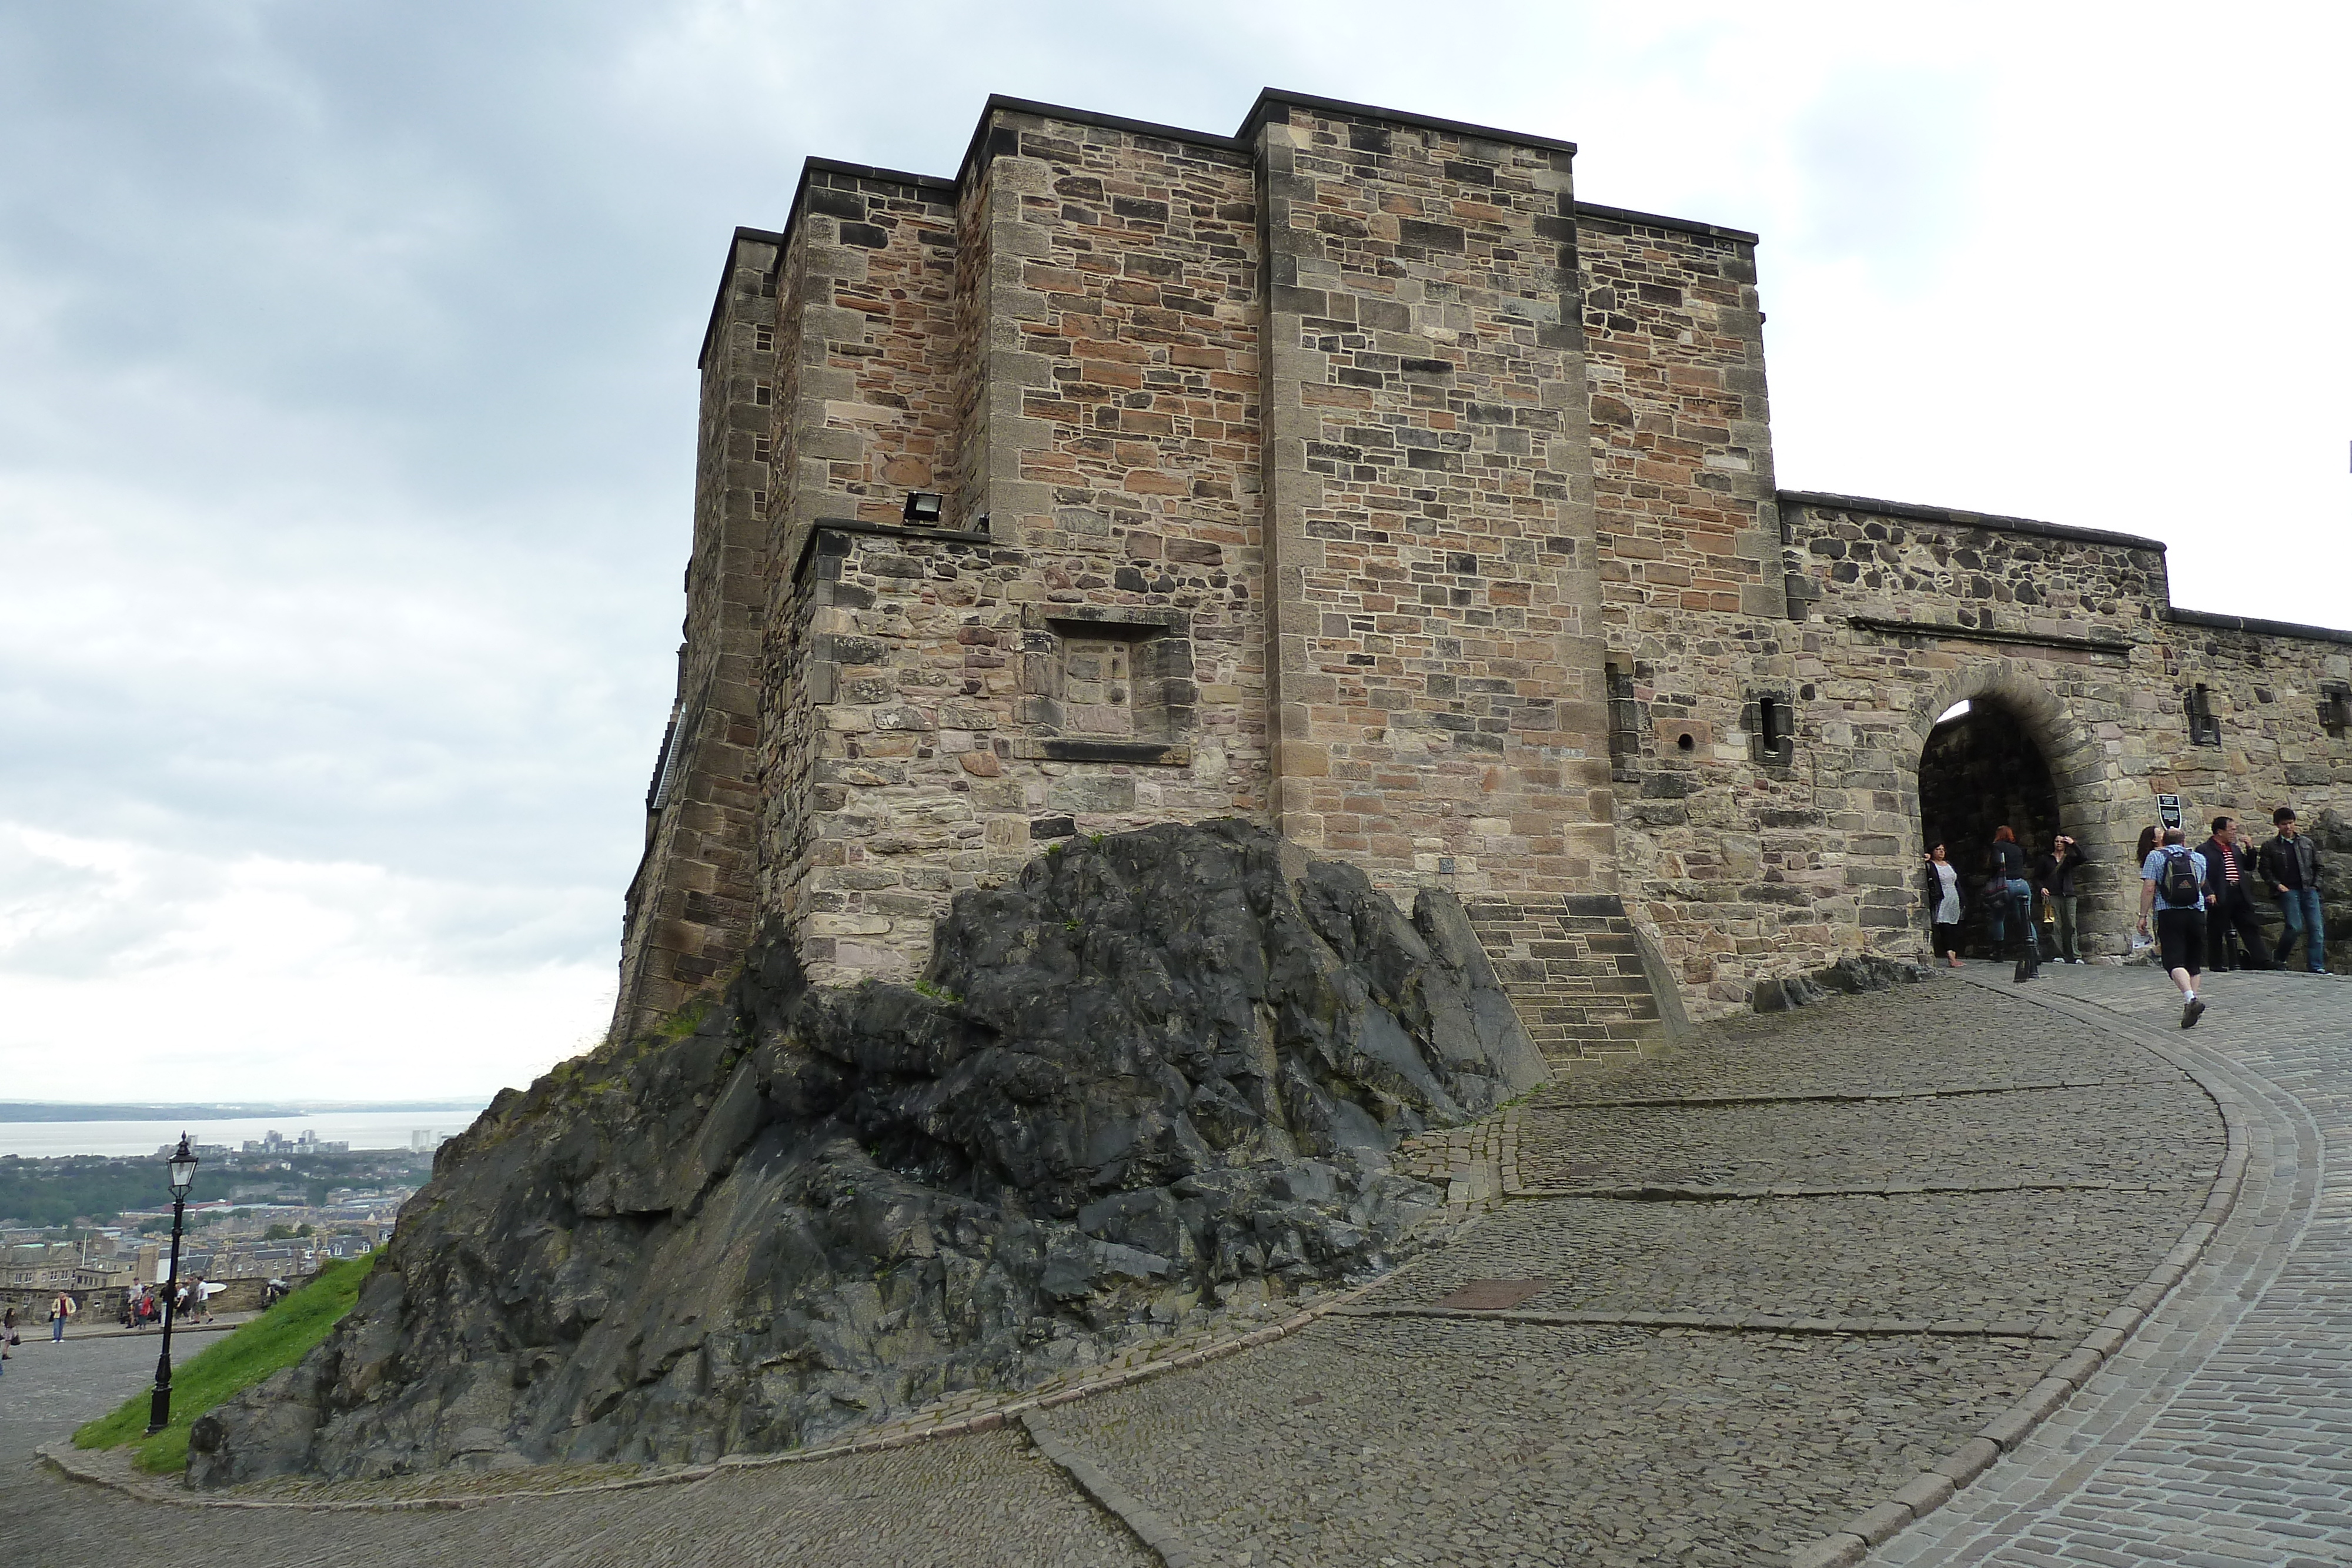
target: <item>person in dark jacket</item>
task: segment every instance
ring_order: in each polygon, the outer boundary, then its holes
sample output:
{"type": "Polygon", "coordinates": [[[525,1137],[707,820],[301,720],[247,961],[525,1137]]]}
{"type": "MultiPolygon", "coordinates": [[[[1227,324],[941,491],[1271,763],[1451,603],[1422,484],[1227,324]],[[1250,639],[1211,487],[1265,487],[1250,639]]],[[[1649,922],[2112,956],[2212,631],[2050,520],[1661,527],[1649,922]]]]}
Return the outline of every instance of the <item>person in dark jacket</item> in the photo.
{"type": "Polygon", "coordinates": [[[2275,957],[2275,967],[2287,967],[2287,956],[2299,937],[2305,942],[2306,966],[2310,973],[2326,973],[2325,936],[2319,895],[2319,860],[2315,847],[2300,834],[2294,809],[2281,806],[2273,815],[2277,835],[2263,845],[2255,859],[2258,875],[2277,903],[2286,924],[2275,957]]]}
{"type": "Polygon", "coordinates": [[[2054,920],[2053,952],[2060,962],[2081,965],[2076,919],[2077,890],[2076,871],[2086,860],[2075,840],[2062,834],[2053,838],[2051,851],[2035,861],[2033,882],[2053,913],[2054,920]]]}
{"type": "Polygon", "coordinates": [[[2217,972],[2235,968],[2260,969],[2272,967],[2258,925],[2249,888],[2255,876],[2251,858],[2243,845],[2246,836],[2235,820],[2223,815],[2213,820],[2211,836],[2196,849],[2208,868],[2207,967],[2217,972]],[[2233,958],[2231,939],[2233,930],[2243,951],[2233,958]]]}
{"type": "Polygon", "coordinates": [[[2038,941],[2032,919],[2032,886],[2027,855],[2016,841],[2012,827],[2004,824],[1997,828],[1990,852],[1995,875],[2003,883],[2006,903],[2002,912],[2003,925],[2014,925],[2018,931],[2019,957],[2014,980],[2019,983],[2037,977],[2039,963],[2038,941]]]}

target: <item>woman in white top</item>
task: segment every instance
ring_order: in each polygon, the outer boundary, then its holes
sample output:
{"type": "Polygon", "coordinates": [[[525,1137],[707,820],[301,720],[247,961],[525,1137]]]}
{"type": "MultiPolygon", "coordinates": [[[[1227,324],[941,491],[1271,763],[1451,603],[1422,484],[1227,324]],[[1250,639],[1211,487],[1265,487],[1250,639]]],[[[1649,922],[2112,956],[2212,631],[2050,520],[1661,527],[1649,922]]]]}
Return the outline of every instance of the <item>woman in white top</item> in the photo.
{"type": "Polygon", "coordinates": [[[1943,954],[1951,967],[1960,967],[1958,951],[1961,909],[1958,873],[1948,862],[1946,845],[1937,842],[1927,856],[1926,886],[1933,929],[1932,952],[1943,954]]]}

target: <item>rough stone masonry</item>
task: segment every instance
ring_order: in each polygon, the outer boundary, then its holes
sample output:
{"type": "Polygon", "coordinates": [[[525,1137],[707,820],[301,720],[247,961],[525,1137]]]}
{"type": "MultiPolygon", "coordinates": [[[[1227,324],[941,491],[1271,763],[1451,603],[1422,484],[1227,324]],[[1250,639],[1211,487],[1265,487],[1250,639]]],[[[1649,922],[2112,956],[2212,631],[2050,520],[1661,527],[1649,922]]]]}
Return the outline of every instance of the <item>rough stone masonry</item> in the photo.
{"type": "MultiPolygon", "coordinates": [[[[1555,1061],[1644,1048],[1677,1019],[1745,1008],[1759,985],[1854,957],[1913,958],[1923,949],[1919,854],[1959,824],[1922,821],[1921,760],[1940,718],[1965,700],[2021,736],[2020,827],[2072,832],[2090,852],[2082,913],[2093,953],[2121,952],[2136,911],[2130,846],[2170,793],[2191,822],[2291,803],[2341,843],[2352,809],[2352,633],[2177,609],[2157,540],[1930,507],[1776,488],[1753,234],[1577,202],[1568,142],[1269,90],[1230,137],[992,97],[951,180],[810,160],[780,231],[736,230],[703,345],[698,484],[677,698],[649,797],[646,855],[627,898],[616,1034],[625,1038],[723,983],[763,929],[781,933],[820,983],[919,974],[954,892],[1006,885],[1035,854],[1072,835],[1237,816],[1362,872],[1403,904],[1425,887],[1459,898],[1555,1061]]],[[[2331,883],[2332,925],[2352,937],[2345,886],[2331,883]]]]}

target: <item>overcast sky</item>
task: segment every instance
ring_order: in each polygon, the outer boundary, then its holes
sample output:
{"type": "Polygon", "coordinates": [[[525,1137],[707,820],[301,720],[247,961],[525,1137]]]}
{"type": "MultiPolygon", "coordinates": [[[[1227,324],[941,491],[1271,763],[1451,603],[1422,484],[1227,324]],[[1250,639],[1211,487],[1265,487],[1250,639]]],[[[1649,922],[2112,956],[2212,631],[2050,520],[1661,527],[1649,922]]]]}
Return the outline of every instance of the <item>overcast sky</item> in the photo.
{"type": "Polygon", "coordinates": [[[990,90],[1228,132],[1266,84],[1574,139],[1583,198],[1759,230],[1780,483],[2125,529],[2168,539],[2175,599],[2200,608],[2352,625],[2352,388],[2343,7],[2104,8],[1287,5],[264,4],[0,1],[0,1099],[481,1095],[539,1072],[601,1030],[611,1002],[622,895],[641,847],[643,790],[669,699],[689,518],[696,350],[731,225],[778,226],[804,155],[950,174],[990,90]]]}

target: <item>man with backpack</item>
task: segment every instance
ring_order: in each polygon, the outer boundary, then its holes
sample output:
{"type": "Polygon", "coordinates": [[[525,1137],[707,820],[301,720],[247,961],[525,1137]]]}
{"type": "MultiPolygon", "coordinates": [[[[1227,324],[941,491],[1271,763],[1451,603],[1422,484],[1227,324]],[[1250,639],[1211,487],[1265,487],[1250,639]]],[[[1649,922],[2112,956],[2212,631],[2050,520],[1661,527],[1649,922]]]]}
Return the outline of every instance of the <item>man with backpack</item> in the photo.
{"type": "Polygon", "coordinates": [[[2141,933],[2149,932],[2152,915],[2159,959],[2183,997],[2182,1029],[2192,1028],[2206,1009],[2196,991],[2196,978],[2201,969],[2206,925],[2208,869],[2202,857],[2186,848],[2184,832],[2179,827],[2167,828],[2160,844],[2150,852],[2142,866],[2141,933]]]}
{"type": "Polygon", "coordinates": [[[2311,974],[2326,973],[2325,934],[2321,912],[2318,854],[2313,843],[2300,834],[2294,809],[2281,806],[2273,815],[2277,835],[2263,845],[2256,858],[2256,869],[2279,906],[2285,923],[2274,956],[2276,967],[2285,969],[2288,954],[2299,937],[2305,942],[2306,967],[2311,974]]]}

